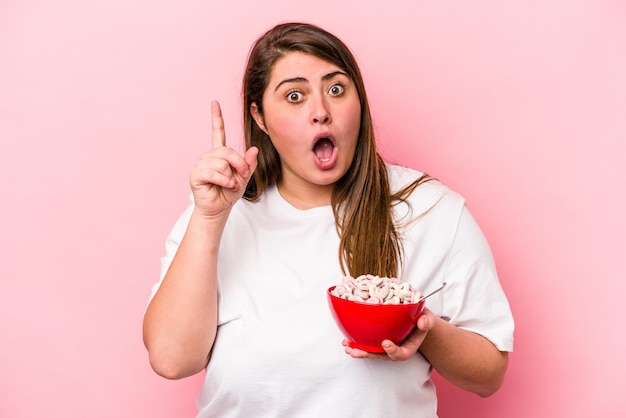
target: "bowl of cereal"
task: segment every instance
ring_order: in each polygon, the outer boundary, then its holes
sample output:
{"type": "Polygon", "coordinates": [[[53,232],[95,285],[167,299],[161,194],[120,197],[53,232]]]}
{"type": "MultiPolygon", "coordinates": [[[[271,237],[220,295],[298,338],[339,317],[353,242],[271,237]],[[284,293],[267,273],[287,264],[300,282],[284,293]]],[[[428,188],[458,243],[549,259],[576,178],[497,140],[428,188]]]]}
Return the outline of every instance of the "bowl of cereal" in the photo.
{"type": "Polygon", "coordinates": [[[327,292],[329,306],[333,317],[338,326],[348,341],[349,346],[369,352],[380,353],[384,352],[381,341],[389,340],[399,345],[411,332],[415,328],[417,320],[423,311],[426,297],[442,289],[445,283],[438,289],[425,297],[418,291],[412,289],[410,284],[395,278],[382,277],[371,275],[363,275],[356,278],[348,276],[344,277],[339,285],[330,287],[327,292]]]}

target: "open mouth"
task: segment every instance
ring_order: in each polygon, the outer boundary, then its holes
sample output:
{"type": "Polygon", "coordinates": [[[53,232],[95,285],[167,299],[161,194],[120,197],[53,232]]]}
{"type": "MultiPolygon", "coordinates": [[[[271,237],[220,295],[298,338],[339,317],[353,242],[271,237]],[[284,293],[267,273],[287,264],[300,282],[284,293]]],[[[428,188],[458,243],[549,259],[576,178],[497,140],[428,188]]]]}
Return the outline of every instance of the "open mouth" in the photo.
{"type": "Polygon", "coordinates": [[[313,148],[313,150],[317,158],[322,162],[326,162],[330,160],[334,149],[334,144],[332,140],[325,137],[323,137],[318,139],[313,148]]]}

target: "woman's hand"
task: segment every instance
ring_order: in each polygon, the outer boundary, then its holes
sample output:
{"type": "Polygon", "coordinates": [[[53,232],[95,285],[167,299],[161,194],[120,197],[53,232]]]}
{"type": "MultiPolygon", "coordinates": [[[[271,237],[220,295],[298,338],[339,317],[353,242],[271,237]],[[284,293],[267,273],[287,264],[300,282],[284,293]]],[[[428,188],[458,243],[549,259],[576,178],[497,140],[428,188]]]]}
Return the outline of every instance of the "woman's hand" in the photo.
{"type": "Polygon", "coordinates": [[[224,123],[219,103],[215,101],[211,103],[212,123],[212,150],[202,155],[200,159],[190,174],[190,182],[197,212],[202,216],[207,218],[214,217],[230,209],[243,194],[247,184],[257,165],[257,157],[258,151],[257,147],[252,147],[242,156],[233,149],[226,146],[224,123]]]}
{"type": "Polygon", "coordinates": [[[349,347],[347,339],[341,343],[345,348],[345,352],[354,358],[367,358],[383,360],[402,361],[407,360],[414,356],[417,352],[429,331],[434,326],[435,320],[434,314],[425,307],[423,314],[418,319],[416,328],[409,335],[399,346],[388,340],[382,341],[382,347],[386,353],[371,353],[358,349],[349,347]]]}

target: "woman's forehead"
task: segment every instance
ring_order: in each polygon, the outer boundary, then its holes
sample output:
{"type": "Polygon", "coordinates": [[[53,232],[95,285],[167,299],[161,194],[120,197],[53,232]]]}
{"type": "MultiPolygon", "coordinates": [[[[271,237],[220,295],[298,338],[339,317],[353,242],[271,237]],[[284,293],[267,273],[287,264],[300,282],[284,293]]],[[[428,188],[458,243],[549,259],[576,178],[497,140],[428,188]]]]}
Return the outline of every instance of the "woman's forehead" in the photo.
{"type": "Polygon", "coordinates": [[[330,74],[342,73],[347,76],[343,70],[335,64],[314,55],[297,51],[287,53],[277,60],[271,68],[268,86],[270,88],[274,88],[279,84],[285,80],[297,79],[301,81],[307,81],[311,82],[320,80],[330,74]]]}

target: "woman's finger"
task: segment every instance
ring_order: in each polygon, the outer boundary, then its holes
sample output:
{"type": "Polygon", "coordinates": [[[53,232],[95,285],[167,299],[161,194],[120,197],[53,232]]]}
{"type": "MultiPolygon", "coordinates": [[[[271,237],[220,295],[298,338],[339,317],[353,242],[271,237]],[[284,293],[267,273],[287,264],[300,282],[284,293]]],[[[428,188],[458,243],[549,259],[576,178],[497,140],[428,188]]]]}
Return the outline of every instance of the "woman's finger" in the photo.
{"type": "Polygon", "coordinates": [[[224,124],[220,106],[216,100],[211,103],[212,125],[212,144],[213,148],[222,147],[226,144],[224,124]]]}

